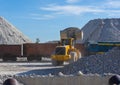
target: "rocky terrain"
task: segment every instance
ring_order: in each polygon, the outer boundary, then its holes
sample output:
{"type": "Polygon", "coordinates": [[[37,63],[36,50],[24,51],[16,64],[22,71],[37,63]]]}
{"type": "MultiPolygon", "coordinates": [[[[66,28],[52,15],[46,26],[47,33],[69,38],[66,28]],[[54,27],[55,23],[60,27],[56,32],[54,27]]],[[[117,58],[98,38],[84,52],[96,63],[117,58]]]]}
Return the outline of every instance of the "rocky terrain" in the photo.
{"type": "Polygon", "coordinates": [[[19,44],[27,42],[33,42],[21,32],[15,27],[2,17],[0,17],[0,44],[19,44]]]}
{"type": "Polygon", "coordinates": [[[62,68],[61,72],[67,75],[71,74],[75,74],[79,72],[80,71],[84,74],[95,74],[104,75],[105,73],[120,74],[120,68],[119,70],[120,64],[120,47],[115,47],[117,48],[114,48],[108,52],[107,52],[104,54],[91,55],[91,56],[84,57],[78,60],[78,61],[68,65],[63,68],[62,68]]]}

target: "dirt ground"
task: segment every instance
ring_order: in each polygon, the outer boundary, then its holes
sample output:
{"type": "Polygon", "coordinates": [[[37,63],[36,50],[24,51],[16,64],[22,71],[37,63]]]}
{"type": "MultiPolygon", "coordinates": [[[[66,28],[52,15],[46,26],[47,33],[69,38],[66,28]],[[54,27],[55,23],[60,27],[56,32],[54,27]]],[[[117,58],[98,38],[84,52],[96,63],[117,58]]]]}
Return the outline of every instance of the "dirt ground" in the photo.
{"type": "Polygon", "coordinates": [[[53,66],[50,59],[44,59],[40,62],[35,62],[37,61],[30,62],[22,61],[14,62],[8,61],[10,62],[4,62],[0,61],[0,75],[16,75],[27,74],[25,75],[33,74],[40,75],[45,74],[43,75],[48,74],[49,74],[49,71],[54,71],[52,72],[57,71],[55,70],[61,68],[64,66],[53,66]],[[50,70],[47,69],[52,69],[50,70]]]}

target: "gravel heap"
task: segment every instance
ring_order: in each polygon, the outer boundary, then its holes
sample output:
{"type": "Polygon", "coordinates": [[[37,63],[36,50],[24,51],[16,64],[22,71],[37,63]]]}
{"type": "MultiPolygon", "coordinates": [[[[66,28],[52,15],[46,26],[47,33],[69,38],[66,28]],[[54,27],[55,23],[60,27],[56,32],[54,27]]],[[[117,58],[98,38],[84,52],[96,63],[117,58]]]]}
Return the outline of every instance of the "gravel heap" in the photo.
{"type": "Polygon", "coordinates": [[[71,74],[75,74],[79,72],[80,71],[84,74],[91,74],[89,73],[94,74],[96,73],[102,75],[105,73],[107,73],[120,74],[120,47],[116,47],[109,51],[104,54],[98,55],[99,54],[95,55],[92,55],[87,57],[83,57],[76,62],[75,62],[64,67],[61,72],[64,74],[68,75],[71,74]]]}
{"type": "Polygon", "coordinates": [[[17,44],[26,43],[33,42],[21,32],[17,29],[15,28],[17,27],[15,27],[2,17],[0,17],[0,44],[17,44]]]}
{"type": "Polygon", "coordinates": [[[120,42],[120,18],[113,18],[109,19],[97,19],[91,20],[81,29],[83,32],[83,40],[82,41],[83,43],[91,41],[97,42],[104,41],[104,42],[109,41],[115,41],[120,42]]]}

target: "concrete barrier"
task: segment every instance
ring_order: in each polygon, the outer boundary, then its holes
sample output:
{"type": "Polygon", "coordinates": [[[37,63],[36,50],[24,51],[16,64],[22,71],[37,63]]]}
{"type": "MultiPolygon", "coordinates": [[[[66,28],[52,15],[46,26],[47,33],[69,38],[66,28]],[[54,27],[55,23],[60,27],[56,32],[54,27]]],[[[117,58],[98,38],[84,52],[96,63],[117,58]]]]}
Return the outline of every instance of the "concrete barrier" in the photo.
{"type": "Polygon", "coordinates": [[[15,77],[17,80],[25,85],[108,85],[108,81],[109,79],[112,75],[101,76],[97,75],[80,75],[78,76],[15,76],[15,77]]]}

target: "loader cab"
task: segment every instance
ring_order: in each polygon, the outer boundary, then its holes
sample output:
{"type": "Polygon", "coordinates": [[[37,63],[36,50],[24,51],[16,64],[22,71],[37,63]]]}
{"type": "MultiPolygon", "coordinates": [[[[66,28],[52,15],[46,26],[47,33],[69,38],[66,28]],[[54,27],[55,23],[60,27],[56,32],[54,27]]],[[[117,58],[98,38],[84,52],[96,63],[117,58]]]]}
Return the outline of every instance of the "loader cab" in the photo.
{"type": "Polygon", "coordinates": [[[55,55],[65,55],[66,53],[66,48],[63,46],[60,46],[56,47],[55,51],[55,55]]]}
{"type": "Polygon", "coordinates": [[[66,39],[61,39],[60,45],[58,46],[56,46],[54,53],[52,56],[52,60],[53,59],[57,61],[66,61],[70,59],[70,57],[68,53],[69,53],[69,50],[74,48],[74,39],[72,38],[68,38],[66,39]]]}
{"type": "Polygon", "coordinates": [[[61,41],[60,41],[58,46],[56,46],[54,53],[56,55],[66,55],[67,53],[66,54],[67,50],[68,49],[70,48],[70,44],[74,45],[73,44],[73,42],[71,43],[72,40],[70,39],[61,39],[61,41]]]}
{"type": "Polygon", "coordinates": [[[66,61],[70,59],[70,57],[68,53],[69,49],[70,51],[70,46],[68,45],[64,45],[66,46],[56,46],[55,50],[53,55],[51,56],[53,60],[60,61],[66,61]]]}

